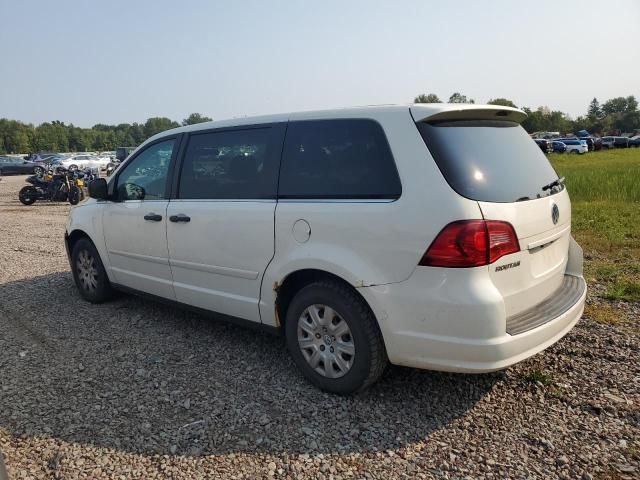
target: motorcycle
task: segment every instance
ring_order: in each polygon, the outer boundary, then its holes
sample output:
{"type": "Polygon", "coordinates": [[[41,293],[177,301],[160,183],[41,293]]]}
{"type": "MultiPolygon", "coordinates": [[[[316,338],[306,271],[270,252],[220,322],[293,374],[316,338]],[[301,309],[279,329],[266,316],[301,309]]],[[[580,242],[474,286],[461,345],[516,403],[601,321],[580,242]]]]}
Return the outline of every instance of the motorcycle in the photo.
{"type": "Polygon", "coordinates": [[[61,167],[57,167],[56,170],[47,170],[44,175],[35,175],[29,176],[26,180],[30,185],[24,186],[19,192],[18,197],[21,203],[25,205],[31,205],[38,200],[56,201],[61,202],[68,201],[72,205],[76,205],[83,197],[82,187],[84,183],[78,172],[70,172],[61,167]]]}
{"type": "Polygon", "coordinates": [[[118,160],[113,160],[107,164],[106,171],[106,175],[110,177],[120,164],[121,162],[118,160]]]}

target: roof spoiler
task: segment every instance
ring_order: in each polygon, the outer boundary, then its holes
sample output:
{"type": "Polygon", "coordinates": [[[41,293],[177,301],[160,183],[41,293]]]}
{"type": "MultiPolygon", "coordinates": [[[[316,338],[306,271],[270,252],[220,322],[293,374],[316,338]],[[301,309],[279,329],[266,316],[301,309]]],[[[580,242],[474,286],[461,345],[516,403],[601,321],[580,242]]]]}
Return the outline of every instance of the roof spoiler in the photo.
{"type": "Polygon", "coordinates": [[[528,115],[521,110],[515,108],[496,105],[452,104],[415,104],[410,107],[410,110],[415,122],[453,121],[458,120],[503,120],[521,123],[528,115]]]}

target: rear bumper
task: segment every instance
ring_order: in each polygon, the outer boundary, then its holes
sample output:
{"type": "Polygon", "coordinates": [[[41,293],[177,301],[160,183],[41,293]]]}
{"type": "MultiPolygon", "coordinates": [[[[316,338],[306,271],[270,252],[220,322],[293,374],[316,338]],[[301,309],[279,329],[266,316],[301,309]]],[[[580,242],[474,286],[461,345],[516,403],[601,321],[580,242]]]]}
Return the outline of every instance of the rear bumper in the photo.
{"type": "MultiPolygon", "coordinates": [[[[542,312],[546,311],[549,316],[537,319],[537,323],[530,328],[513,335],[506,333],[510,319],[506,317],[502,300],[498,292],[492,290],[490,283],[476,279],[465,280],[458,272],[453,272],[453,279],[441,277],[436,291],[430,291],[429,285],[425,285],[424,279],[413,279],[397,284],[359,289],[370,303],[379,321],[390,361],[395,364],[417,368],[455,372],[480,373],[501,370],[521,361],[543,350],[556,342],[569,332],[582,316],[586,295],[586,285],[581,275],[567,276],[574,287],[570,292],[559,290],[556,295],[536,306],[542,312]],[[566,295],[564,302],[560,301],[560,295],[566,295]]],[[[474,272],[472,276],[482,277],[481,272],[474,272]]]]}

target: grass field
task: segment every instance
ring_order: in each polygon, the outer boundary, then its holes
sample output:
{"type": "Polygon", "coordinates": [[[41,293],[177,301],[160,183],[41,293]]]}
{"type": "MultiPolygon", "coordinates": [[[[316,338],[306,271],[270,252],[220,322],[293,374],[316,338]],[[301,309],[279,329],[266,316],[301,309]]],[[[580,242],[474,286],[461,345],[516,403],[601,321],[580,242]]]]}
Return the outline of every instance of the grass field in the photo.
{"type": "MultiPolygon", "coordinates": [[[[630,302],[640,302],[640,149],[618,149],[610,151],[591,152],[582,156],[557,154],[550,155],[550,159],[560,176],[566,177],[566,184],[571,198],[573,215],[572,222],[574,236],[584,249],[585,257],[585,275],[588,282],[594,282],[604,288],[596,289],[596,294],[603,299],[630,302]]],[[[591,315],[595,320],[612,321],[619,318],[612,306],[605,304],[599,306],[597,311],[592,308],[591,315]]]]}

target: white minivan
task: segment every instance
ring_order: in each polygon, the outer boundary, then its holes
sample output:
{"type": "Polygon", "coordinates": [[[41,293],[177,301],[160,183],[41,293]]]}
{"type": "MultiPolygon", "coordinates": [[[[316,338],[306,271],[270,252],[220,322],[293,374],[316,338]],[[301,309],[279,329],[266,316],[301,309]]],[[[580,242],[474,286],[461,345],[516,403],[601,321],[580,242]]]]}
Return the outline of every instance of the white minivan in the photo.
{"type": "Polygon", "coordinates": [[[72,271],[81,296],[95,304],[107,300],[114,289],[135,293],[284,334],[293,361],[313,384],[326,391],[345,394],[364,389],[379,378],[388,362],[398,365],[453,372],[487,372],[505,368],[531,356],[562,338],[581,317],[587,290],[582,274],[582,250],[571,237],[571,206],[565,186],[544,155],[520,125],[526,113],[509,107],[453,104],[425,104],[406,106],[386,106],[299,113],[204,123],[166,131],[147,140],[107,179],[98,179],[89,185],[90,199],[71,210],[64,237],[72,271]]]}

